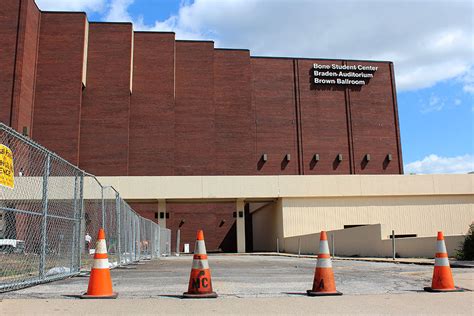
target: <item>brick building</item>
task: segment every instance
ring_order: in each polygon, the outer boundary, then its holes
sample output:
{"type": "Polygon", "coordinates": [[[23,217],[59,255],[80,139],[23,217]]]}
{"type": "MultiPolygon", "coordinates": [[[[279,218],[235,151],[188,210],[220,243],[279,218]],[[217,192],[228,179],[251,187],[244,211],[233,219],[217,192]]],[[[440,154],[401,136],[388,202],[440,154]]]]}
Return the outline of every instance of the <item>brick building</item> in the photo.
{"type": "MultiPolygon", "coordinates": [[[[41,12],[32,0],[3,0],[0,9],[0,120],[20,131],[86,171],[99,176],[180,176],[394,174],[403,174],[393,63],[389,62],[327,59],[254,57],[249,50],[215,48],[212,41],[177,41],[173,32],[134,32],[131,23],[90,23],[84,13],[64,12],[41,12]]],[[[235,216],[233,203],[200,203],[186,202],[168,204],[167,226],[174,232],[180,227],[183,240],[192,241],[196,227],[207,230],[209,250],[235,251],[235,216]]],[[[158,201],[131,201],[131,205],[144,216],[160,221],[158,201]]]]}

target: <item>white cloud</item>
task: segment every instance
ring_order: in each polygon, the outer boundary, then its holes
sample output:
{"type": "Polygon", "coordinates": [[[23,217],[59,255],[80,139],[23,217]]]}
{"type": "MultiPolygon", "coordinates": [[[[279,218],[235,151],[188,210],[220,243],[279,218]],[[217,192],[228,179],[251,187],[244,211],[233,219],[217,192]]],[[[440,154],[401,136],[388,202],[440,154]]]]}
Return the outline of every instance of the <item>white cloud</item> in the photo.
{"type": "MultiPolygon", "coordinates": [[[[264,0],[196,0],[192,3],[184,3],[177,14],[164,21],[156,21],[154,25],[142,26],[146,29],[175,31],[179,39],[205,38],[215,40],[218,47],[249,48],[254,55],[318,57],[327,58],[391,60],[395,63],[397,86],[399,90],[412,90],[431,86],[438,82],[465,75],[473,63],[472,57],[474,53],[472,21],[473,4],[470,0],[442,1],[435,0],[401,1],[389,0],[385,1],[283,0],[270,1],[264,0]]],[[[466,91],[470,91],[472,85],[464,87],[466,91]]]]}
{"type": "Polygon", "coordinates": [[[462,100],[457,98],[454,100],[454,105],[457,106],[461,105],[462,104],[462,100]]]}
{"type": "Polygon", "coordinates": [[[164,20],[145,25],[141,17],[131,16],[128,9],[135,0],[38,0],[39,4],[73,10],[104,6],[108,9],[104,16],[106,21],[132,21],[136,30],[175,31],[178,39],[210,39],[215,41],[217,47],[248,48],[253,55],[283,56],[375,60],[394,60],[397,86],[399,91],[429,87],[439,82],[456,78],[461,79],[465,92],[474,93],[473,64],[474,47],[473,20],[473,3],[469,0],[378,0],[346,1],[338,0],[207,0],[182,1],[179,13],[164,20]]]}
{"type": "Polygon", "coordinates": [[[467,93],[474,94],[474,66],[472,66],[466,73],[465,75],[460,78],[462,83],[463,83],[463,91],[465,91],[467,93]]]}
{"type": "Polygon", "coordinates": [[[102,12],[105,7],[106,0],[59,0],[61,1],[55,0],[36,0],[37,5],[41,10],[48,11],[81,11],[102,12]]]}
{"type": "Polygon", "coordinates": [[[105,16],[105,21],[114,22],[129,22],[134,21],[128,12],[128,7],[135,1],[133,0],[112,0],[108,3],[107,7],[108,11],[106,17],[105,16]]]}
{"type": "Polygon", "coordinates": [[[421,113],[425,114],[425,113],[442,111],[441,110],[445,107],[445,101],[440,98],[439,96],[432,94],[429,99],[428,102],[423,104],[422,106],[421,113]]]}
{"type": "Polygon", "coordinates": [[[420,160],[409,163],[405,165],[405,174],[413,173],[420,174],[429,174],[452,173],[466,173],[474,171],[474,155],[468,154],[462,156],[450,157],[443,157],[432,154],[420,160]]]}

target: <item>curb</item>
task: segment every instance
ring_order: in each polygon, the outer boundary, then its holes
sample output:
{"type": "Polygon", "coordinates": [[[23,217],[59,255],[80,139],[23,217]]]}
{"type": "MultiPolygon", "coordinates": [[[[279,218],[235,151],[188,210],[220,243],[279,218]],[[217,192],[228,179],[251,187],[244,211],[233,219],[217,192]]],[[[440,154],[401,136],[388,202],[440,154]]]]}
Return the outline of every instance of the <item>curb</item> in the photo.
{"type": "MultiPolygon", "coordinates": [[[[338,256],[332,258],[332,260],[337,261],[351,261],[374,262],[385,263],[406,264],[427,265],[434,266],[434,259],[422,258],[397,258],[394,260],[391,258],[375,258],[353,257],[336,257],[338,256]]],[[[272,253],[265,252],[261,253],[213,253],[209,254],[210,256],[214,255],[227,256],[276,256],[285,257],[300,258],[317,259],[317,255],[301,255],[286,253],[272,253]]],[[[474,268],[474,262],[468,262],[464,263],[459,261],[450,261],[450,266],[453,268],[474,268]]],[[[189,254],[179,254],[185,256],[189,254]]]]}

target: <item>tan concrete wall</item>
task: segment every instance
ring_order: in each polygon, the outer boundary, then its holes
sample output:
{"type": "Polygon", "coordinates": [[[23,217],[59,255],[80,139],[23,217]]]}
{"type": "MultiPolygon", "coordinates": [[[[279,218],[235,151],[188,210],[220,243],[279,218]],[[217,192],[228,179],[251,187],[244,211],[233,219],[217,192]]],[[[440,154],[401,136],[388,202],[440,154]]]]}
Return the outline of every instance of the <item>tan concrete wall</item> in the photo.
{"type": "Polygon", "coordinates": [[[474,194],[474,175],[466,174],[447,174],[445,175],[346,175],[288,176],[147,176],[99,177],[101,183],[114,186],[124,198],[129,200],[138,199],[219,199],[305,197],[385,196],[453,195],[474,194]]]}
{"type": "MultiPolygon", "coordinates": [[[[331,253],[333,252],[332,243],[332,237],[334,239],[335,256],[350,256],[373,257],[392,257],[392,241],[389,239],[382,239],[381,234],[383,225],[379,224],[340,230],[328,231],[328,236],[331,253]]],[[[436,250],[436,235],[430,237],[397,239],[395,244],[396,252],[400,257],[421,257],[430,258],[434,257],[436,250]]],[[[317,254],[319,247],[319,243],[320,233],[285,238],[285,247],[284,251],[290,253],[298,253],[298,243],[301,243],[301,254],[317,254]]],[[[464,236],[445,236],[445,241],[449,257],[453,257],[464,239],[464,236]]]]}
{"type": "Polygon", "coordinates": [[[341,229],[346,225],[382,224],[382,238],[388,238],[392,229],[398,234],[417,234],[417,237],[425,237],[434,236],[438,230],[444,231],[445,235],[465,235],[474,219],[474,195],[437,195],[435,196],[390,196],[368,197],[342,197],[320,198],[282,198],[283,212],[284,236],[289,237],[315,233],[323,230],[327,231],[341,229]]]}
{"type": "MultiPolygon", "coordinates": [[[[351,256],[356,254],[362,256],[384,256],[381,243],[381,225],[368,225],[370,226],[358,227],[349,229],[337,230],[328,230],[328,237],[330,248],[332,254],[332,244],[331,239],[334,238],[334,242],[337,255],[351,256]]],[[[320,233],[313,233],[287,238],[285,238],[285,252],[294,253],[298,253],[298,241],[301,245],[301,254],[317,254],[319,249],[319,243],[320,233]]]]}
{"type": "MultiPolygon", "coordinates": [[[[120,193],[121,197],[127,200],[199,200],[203,201],[247,199],[302,198],[360,197],[425,196],[456,195],[474,195],[474,174],[462,174],[460,175],[329,175],[307,176],[159,176],[97,177],[104,186],[112,186],[120,193]]],[[[34,199],[41,198],[41,190],[35,190],[42,185],[42,177],[15,177],[15,190],[0,190],[1,198],[8,199],[34,199]],[[31,190],[32,185],[35,189],[31,190]]],[[[84,194],[90,198],[97,197],[96,182],[88,176],[84,183],[84,194]]],[[[74,177],[52,177],[48,180],[56,187],[63,187],[74,182],[74,177]]],[[[58,191],[56,198],[65,198],[63,191],[58,191]]]]}
{"type": "Polygon", "coordinates": [[[281,203],[277,201],[267,204],[267,205],[252,213],[253,244],[254,251],[276,251],[277,238],[279,237],[280,245],[283,245],[282,228],[281,203]]]}

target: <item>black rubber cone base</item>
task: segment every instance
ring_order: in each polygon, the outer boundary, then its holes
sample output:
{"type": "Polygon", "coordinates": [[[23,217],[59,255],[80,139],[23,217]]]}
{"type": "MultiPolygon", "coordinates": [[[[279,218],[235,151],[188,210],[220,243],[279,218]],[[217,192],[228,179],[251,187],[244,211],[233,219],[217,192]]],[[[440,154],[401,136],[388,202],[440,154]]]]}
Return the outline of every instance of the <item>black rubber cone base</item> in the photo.
{"type": "Polygon", "coordinates": [[[116,299],[118,295],[119,294],[114,292],[112,295],[106,296],[89,295],[88,296],[86,292],[85,294],[78,296],[82,299],[116,299]]]}
{"type": "Polygon", "coordinates": [[[344,294],[340,292],[339,291],[333,292],[315,292],[311,290],[307,290],[307,295],[310,296],[340,296],[344,294]]]}
{"type": "Polygon", "coordinates": [[[434,289],[430,287],[424,287],[424,291],[435,293],[452,292],[464,292],[465,290],[465,289],[458,287],[453,288],[455,289],[434,289]]]}
{"type": "Polygon", "coordinates": [[[192,299],[199,298],[216,298],[218,297],[217,293],[213,292],[206,294],[195,294],[187,292],[186,292],[184,293],[183,294],[183,298],[194,298],[192,299]]]}

